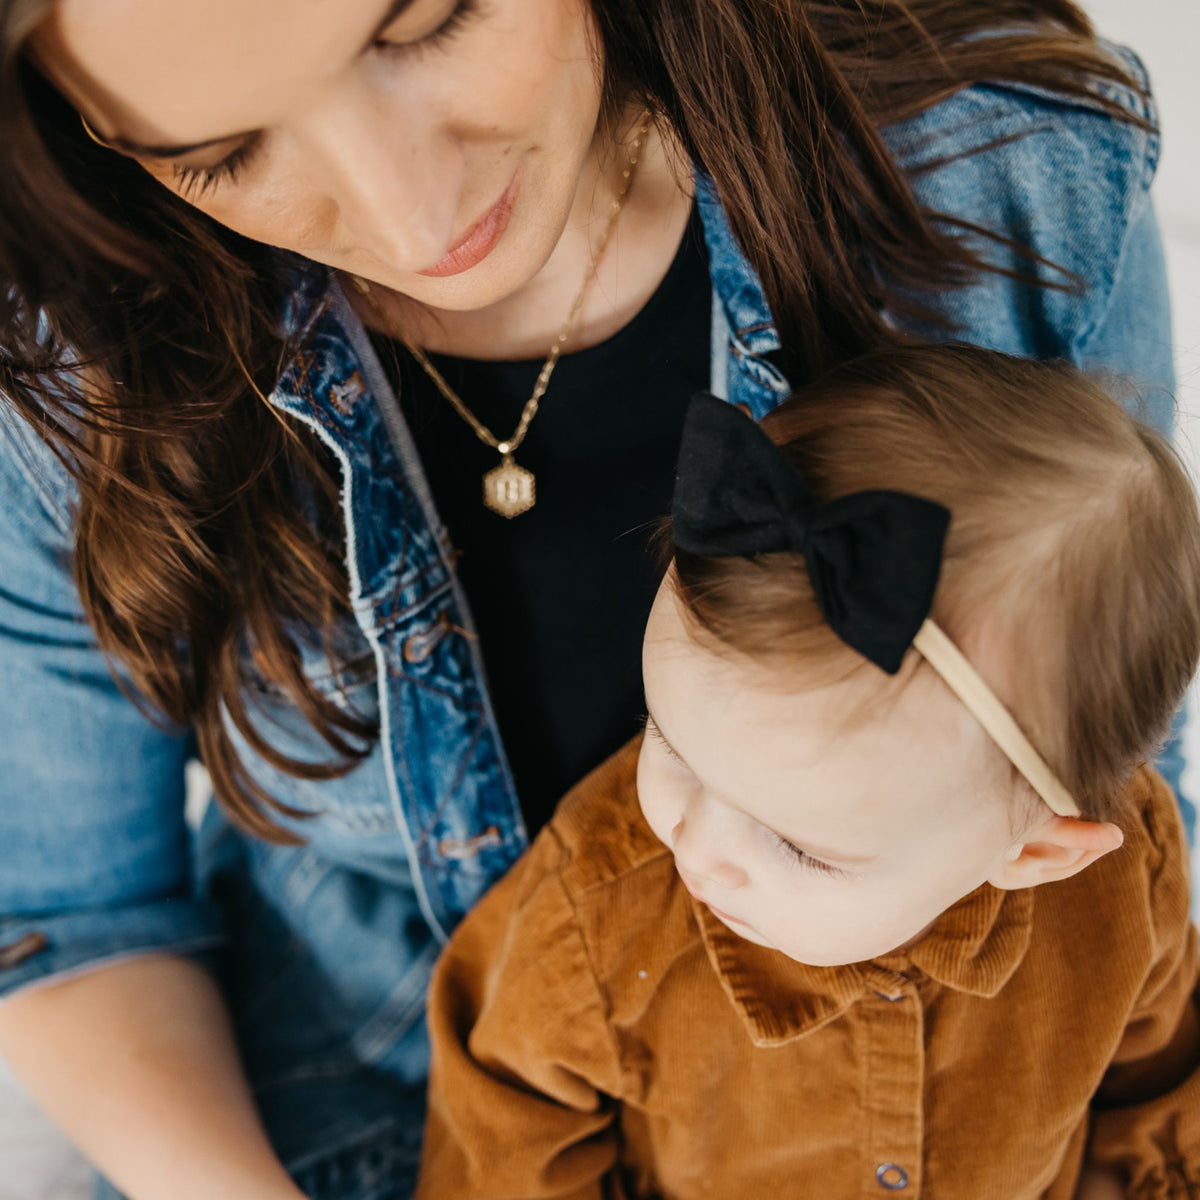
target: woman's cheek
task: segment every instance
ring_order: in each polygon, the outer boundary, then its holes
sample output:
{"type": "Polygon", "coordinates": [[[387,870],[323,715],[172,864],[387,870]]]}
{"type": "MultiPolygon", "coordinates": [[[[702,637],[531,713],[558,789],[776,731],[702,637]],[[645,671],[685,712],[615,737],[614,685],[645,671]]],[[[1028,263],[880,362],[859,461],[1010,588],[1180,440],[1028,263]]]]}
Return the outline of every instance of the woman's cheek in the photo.
{"type": "Polygon", "coordinates": [[[338,228],[338,204],[326,189],[315,189],[301,171],[287,169],[291,165],[272,161],[255,166],[256,176],[239,178],[235,184],[218,187],[198,199],[197,206],[215,221],[253,240],[302,253],[323,261],[339,248],[335,244],[338,228]]]}

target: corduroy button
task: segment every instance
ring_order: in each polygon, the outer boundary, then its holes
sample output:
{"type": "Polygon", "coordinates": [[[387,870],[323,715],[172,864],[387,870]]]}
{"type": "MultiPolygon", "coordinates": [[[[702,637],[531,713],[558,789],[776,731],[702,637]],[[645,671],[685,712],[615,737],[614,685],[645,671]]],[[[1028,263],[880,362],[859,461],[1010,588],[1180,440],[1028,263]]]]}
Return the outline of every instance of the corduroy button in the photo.
{"type": "Polygon", "coordinates": [[[887,1190],[902,1190],[907,1186],[908,1180],[907,1172],[897,1164],[891,1163],[884,1163],[877,1168],[876,1175],[877,1182],[887,1190]]]}
{"type": "Polygon", "coordinates": [[[880,998],[889,1002],[897,1002],[905,999],[904,993],[892,994],[876,989],[875,994],[880,998]]]}

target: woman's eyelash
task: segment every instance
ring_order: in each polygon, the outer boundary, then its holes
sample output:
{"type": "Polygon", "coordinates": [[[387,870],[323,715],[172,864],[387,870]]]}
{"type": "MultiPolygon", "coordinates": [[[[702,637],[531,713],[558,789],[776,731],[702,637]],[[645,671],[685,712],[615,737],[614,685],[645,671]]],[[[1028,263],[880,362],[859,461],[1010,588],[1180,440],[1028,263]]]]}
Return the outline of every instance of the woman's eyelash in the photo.
{"type": "MultiPolygon", "coordinates": [[[[247,164],[255,147],[256,139],[250,139],[220,162],[208,167],[195,167],[178,164],[172,168],[181,194],[193,203],[218,184],[224,182],[234,182],[242,168],[247,164]]],[[[459,0],[448,16],[437,28],[416,41],[397,43],[380,40],[373,44],[376,49],[399,55],[442,45],[460,31],[478,12],[479,0],[459,0]]]]}
{"type": "Polygon", "coordinates": [[[814,857],[777,834],[772,834],[776,842],[789,859],[807,869],[831,876],[843,876],[844,872],[814,857]]]}
{"type": "Polygon", "coordinates": [[[408,42],[391,42],[381,39],[374,44],[377,49],[392,53],[407,53],[436,48],[449,40],[477,15],[480,0],[460,0],[440,25],[420,39],[408,42]]]}
{"type": "Polygon", "coordinates": [[[210,167],[194,167],[175,163],[172,169],[181,194],[184,198],[194,202],[200,198],[211,188],[223,181],[234,181],[241,170],[247,163],[256,145],[256,139],[252,138],[237,148],[224,159],[210,167]]]}

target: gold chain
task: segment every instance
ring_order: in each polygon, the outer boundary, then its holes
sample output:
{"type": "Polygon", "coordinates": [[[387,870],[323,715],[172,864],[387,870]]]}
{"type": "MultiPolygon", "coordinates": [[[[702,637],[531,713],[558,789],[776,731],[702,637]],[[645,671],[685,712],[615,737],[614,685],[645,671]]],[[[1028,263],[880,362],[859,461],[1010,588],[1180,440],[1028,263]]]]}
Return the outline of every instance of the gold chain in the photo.
{"type": "Polygon", "coordinates": [[[521,412],[521,418],[511,437],[503,442],[466,406],[419,346],[404,341],[406,347],[457,413],[474,431],[479,440],[504,455],[509,455],[521,445],[532,424],[564,347],[572,333],[607,248],[634,177],[634,170],[649,126],[643,125],[634,140],[624,172],[605,229],[578,294],[538,375],[533,391],[521,412]]]}
{"type": "MultiPolygon", "coordinates": [[[[590,262],[582,285],[540,371],[532,393],[522,411],[517,427],[507,440],[501,441],[475,416],[446,381],[421,348],[404,339],[404,345],[455,411],[471,428],[480,441],[499,452],[502,463],[485,475],[483,481],[483,498],[486,506],[500,515],[511,518],[529,510],[535,504],[535,479],[531,472],[515,463],[511,456],[522,444],[537,413],[561,354],[574,330],[584,303],[613,234],[625,200],[632,184],[642,148],[649,129],[648,121],[640,127],[631,147],[629,157],[600,242],[590,262]]],[[[352,276],[356,285],[380,315],[384,315],[371,294],[367,282],[352,276]]]]}
{"type": "Polygon", "coordinates": [[[520,447],[537,412],[559,358],[575,326],[584,302],[597,273],[620,215],[625,198],[632,183],[642,144],[649,127],[643,124],[634,141],[616,198],[612,202],[610,216],[596,251],[591,260],[582,286],[542,367],[532,393],[523,410],[514,433],[506,441],[501,441],[471,412],[420,348],[406,341],[405,346],[430,377],[443,396],[470,426],[480,440],[503,455],[509,455],[520,447]]]}

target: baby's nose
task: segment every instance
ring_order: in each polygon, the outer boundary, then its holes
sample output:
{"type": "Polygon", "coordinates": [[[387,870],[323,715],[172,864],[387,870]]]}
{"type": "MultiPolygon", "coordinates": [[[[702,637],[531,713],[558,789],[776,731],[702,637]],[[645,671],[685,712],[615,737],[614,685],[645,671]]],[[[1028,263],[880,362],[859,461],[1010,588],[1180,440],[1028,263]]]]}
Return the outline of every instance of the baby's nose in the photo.
{"type": "Polygon", "coordinates": [[[749,881],[748,874],[718,851],[710,849],[709,839],[698,836],[692,836],[685,820],[681,819],[674,827],[671,834],[671,845],[675,855],[677,868],[686,885],[695,893],[701,892],[704,883],[715,885],[725,890],[734,890],[746,886],[749,881]]]}

